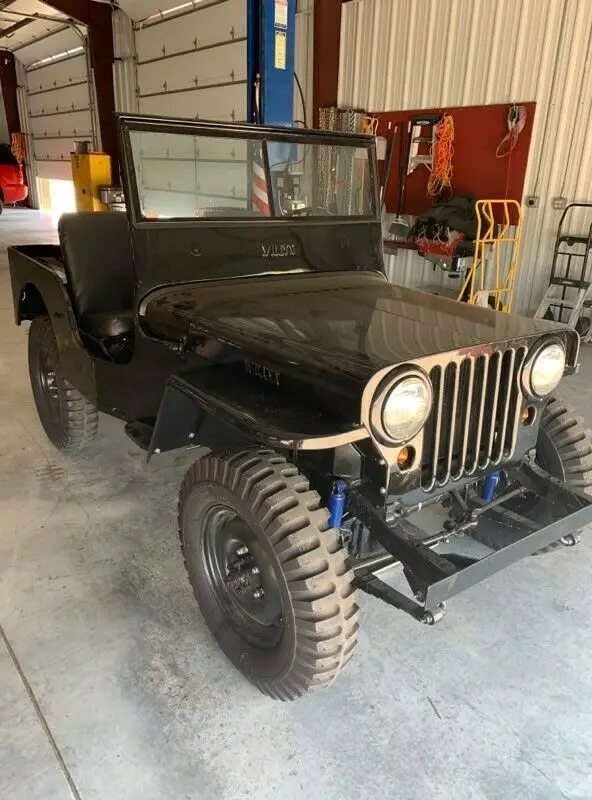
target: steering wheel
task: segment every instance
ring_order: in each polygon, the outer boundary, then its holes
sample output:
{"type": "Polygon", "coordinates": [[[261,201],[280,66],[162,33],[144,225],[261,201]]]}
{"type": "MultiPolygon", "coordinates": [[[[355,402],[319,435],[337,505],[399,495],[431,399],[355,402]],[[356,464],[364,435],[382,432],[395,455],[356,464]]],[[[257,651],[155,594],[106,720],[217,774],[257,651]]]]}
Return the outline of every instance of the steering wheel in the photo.
{"type": "Polygon", "coordinates": [[[327,209],[322,207],[316,206],[306,206],[298,209],[293,209],[288,213],[284,216],[292,217],[293,216],[301,217],[324,216],[334,216],[334,214],[327,209]],[[314,212],[321,212],[317,213],[314,212]]]}

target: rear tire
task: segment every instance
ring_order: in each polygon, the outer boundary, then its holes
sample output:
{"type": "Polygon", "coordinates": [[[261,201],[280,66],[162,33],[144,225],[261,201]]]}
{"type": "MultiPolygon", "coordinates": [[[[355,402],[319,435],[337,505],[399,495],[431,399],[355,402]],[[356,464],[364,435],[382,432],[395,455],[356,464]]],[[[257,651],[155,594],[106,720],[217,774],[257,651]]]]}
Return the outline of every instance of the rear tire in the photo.
{"type": "Polygon", "coordinates": [[[95,405],[87,399],[67,381],[62,372],[59,350],[49,316],[37,316],[31,323],[28,342],[28,356],[30,380],[34,398],[40,420],[46,434],[56,448],[66,450],[76,450],[82,448],[95,438],[98,428],[98,411],[95,405]]]}
{"type": "MultiPolygon", "coordinates": [[[[555,398],[551,398],[543,411],[536,448],[536,463],[553,477],[588,494],[592,494],[592,444],[589,431],[585,429],[583,419],[576,414],[575,409],[555,398]]],[[[546,504],[534,495],[527,496],[507,504],[508,508],[542,525],[551,523],[546,504]]],[[[495,550],[501,549],[521,537],[510,529],[500,528],[496,532],[476,529],[472,537],[495,550]]],[[[552,551],[563,545],[564,541],[560,540],[537,551],[532,555],[538,555],[552,551]]]]}
{"type": "Polygon", "coordinates": [[[328,511],[321,506],[319,495],[309,488],[309,482],[285,457],[268,450],[250,450],[231,455],[208,455],[197,461],[186,473],[179,495],[179,533],[189,578],[205,621],[225,654],[244,675],[264,693],[276,699],[289,700],[327,688],[350,660],[357,640],[359,610],[356,604],[352,573],[346,565],[346,553],[340,543],[337,531],[328,526],[328,511]]]}

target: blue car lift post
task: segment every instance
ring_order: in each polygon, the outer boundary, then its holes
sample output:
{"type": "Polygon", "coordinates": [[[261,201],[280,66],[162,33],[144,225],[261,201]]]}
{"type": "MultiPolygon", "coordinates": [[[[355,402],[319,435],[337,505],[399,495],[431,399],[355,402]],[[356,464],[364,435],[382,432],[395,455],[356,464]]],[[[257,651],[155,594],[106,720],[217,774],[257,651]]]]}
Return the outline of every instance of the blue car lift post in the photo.
{"type": "MultiPolygon", "coordinates": [[[[248,0],[247,11],[247,83],[248,89],[247,106],[249,123],[291,127],[293,122],[294,64],[296,9],[296,0],[248,0]]],[[[282,178],[291,162],[297,160],[297,150],[294,145],[272,142],[267,149],[271,182],[271,187],[276,207],[281,206],[281,188],[282,178]]]]}
{"type": "Polygon", "coordinates": [[[247,11],[247,67],[248,89],[247,105],[249,122],[270,125],[293,126],[293,102],[296,0],[248,0],[247,11]]]}

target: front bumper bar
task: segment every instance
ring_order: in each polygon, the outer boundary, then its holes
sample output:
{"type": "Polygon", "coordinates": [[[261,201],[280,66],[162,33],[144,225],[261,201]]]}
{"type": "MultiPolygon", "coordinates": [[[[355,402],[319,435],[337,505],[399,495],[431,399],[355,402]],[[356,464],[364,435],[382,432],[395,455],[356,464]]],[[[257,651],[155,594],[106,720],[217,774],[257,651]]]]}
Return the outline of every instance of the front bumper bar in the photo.
{"type": "Polygon", "coordinates": [[[363,486],[350,490],[348,509],[367,526],[391,557],[390,564],[401,563],[415,599],[410,598],[382,581],[375,573],[377,567],[361,565],[354,570],[359,588],[384,600],[425,622],[434,621],[436,612],[447,599],[478,583],[522,558],[570,535],[592,522],[592,497],[557,481],[534,465],[526,464],[506,471],[509,490],[491,503],[484,503],[474,488],[459,500],[466,513],[465,521],[460,520],[455,530],[445,530],[430,539],[407,518],[402,518],[393,525],[389,525],[380,511],[375,508],[363,486]],[[480,525],[510,525],[516,541],[480,559],[434,552],[433,546],[453,534],[471,530],[480,525]],[[520,493],[536,494],[543,508],[537,516],[545,518],[547,524],[540,524],[509,509],[503,504],[520,493]]]}

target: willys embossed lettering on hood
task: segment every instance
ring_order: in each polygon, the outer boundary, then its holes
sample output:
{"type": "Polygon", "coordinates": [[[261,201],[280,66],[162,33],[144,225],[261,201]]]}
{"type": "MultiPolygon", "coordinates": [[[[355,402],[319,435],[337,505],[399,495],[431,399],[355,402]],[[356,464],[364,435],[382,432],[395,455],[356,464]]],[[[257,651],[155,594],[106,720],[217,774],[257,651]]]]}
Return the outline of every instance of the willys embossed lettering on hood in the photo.
{"type": "Polygon", "coordinates": [[[296,246],[294,243],[270,244],[260,243],[261,254],[263,258],[273,258],[292,257],[296,256],[296,246]]]}

